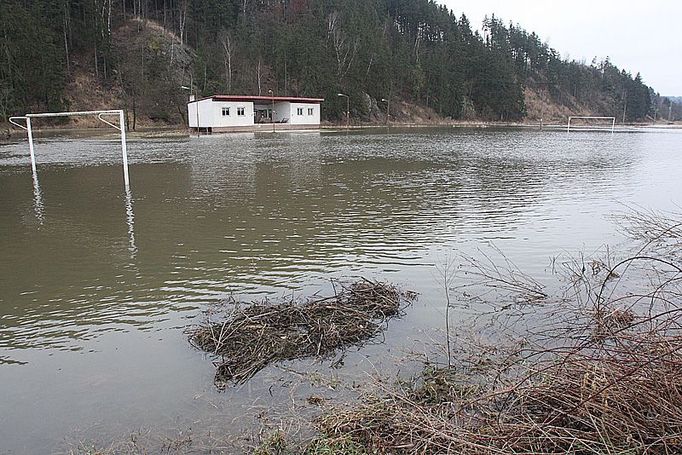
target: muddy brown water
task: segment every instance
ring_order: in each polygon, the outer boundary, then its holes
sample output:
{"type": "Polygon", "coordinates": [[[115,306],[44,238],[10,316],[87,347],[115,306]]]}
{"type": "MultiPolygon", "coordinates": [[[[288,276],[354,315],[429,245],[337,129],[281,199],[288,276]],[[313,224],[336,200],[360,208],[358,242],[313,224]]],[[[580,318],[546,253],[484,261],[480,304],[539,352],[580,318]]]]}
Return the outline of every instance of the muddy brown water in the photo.
{"type": "Polygon", "coordinates": [[[474,252],[493,243],[522,269],[542,279],[554,254],[595,251],[607,244],[616,248],[626,242],[608,216],[630,205],[678,211],[682,193],[682,131],[647,131],[625,134],[500,130],[431,129],[338,133],[294,133],[130,140],[131,189],[124,192],[118,145],[113,137],[38,137],[38,186],[33,184],[25,141],[0,146],[0,453],[59,453],[92,443],[105,448],[133,434],[192,435],[198,441],[210,431],[229,436],[258,431],[264,420],[277,426],[278,408],[305,412],[307,395],[332,391],[338,384],[363,383],[372,375],[408,374],[419,367],[408,354],[427,352],[437,357],[443,319],[443,297],[436,265],[457,252],[474,252]],[[245,300],[330,292],[329,279],[359,276],[395,282],[422,294],[405,318],[391,322],[383,343],[352,350],[337,369],[328,361],[305,360],[267,368],[245,385],[220,393],[214,388],[212,359],[188,345],[185,330],[202,319],[202,311],[233,294],[245,300]],[[311,371],[319,380],[299,380],[311,371]]]}

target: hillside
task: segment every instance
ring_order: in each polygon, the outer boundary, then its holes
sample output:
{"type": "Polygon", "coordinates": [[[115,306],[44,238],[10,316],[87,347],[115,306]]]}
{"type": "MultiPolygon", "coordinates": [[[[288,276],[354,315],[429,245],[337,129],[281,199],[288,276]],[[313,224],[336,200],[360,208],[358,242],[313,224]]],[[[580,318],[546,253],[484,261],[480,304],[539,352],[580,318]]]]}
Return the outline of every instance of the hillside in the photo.
{"type": "Polygon", "coordinates": [[[86,108],[121,105],[128,111],[131,126],[153,123],[183,124],[186,95],[181,86],[189,86],[200,95],[231,93],[294,95],[324,96],[323,118],[334,123],[342,118],[346,103],[336,95],[343,92],[350,96],[353,122],[385,122],[386,103],[382,99],[392,100],[394,121],[431,122],[461,120],[512,121],[565,118],[569,114],[626,116],[626,121],[642,121],[663,111],[662,101],[639,74],[632,76],[605,59],[588,65],[564,60],[535,34],[493,17],[486,20],[481,35],[465,16],[458,17],[432,0],[266,0],[258,2],[246,0],[170,0],[159,2],[125,0],[110,4],[103,0],[73,0],[69,2],[6,0],[0,4],[0,89],[0,118],[29,111],[86,108]]]}

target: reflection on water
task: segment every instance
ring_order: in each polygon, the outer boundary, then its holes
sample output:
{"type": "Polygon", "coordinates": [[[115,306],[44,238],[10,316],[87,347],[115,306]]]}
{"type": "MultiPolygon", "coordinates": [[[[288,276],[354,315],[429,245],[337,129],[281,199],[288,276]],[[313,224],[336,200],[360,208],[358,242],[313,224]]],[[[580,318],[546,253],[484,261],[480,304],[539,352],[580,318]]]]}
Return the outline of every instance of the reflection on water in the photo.
{"type": "Polygon", "coordinates": [[[125,186],[125,193],[126,221],[128,226],[129,246],[129,251],[132,259],[134,259],[137,251],[137,247],[135,242],[134,223],[134,217],[132,201],[132,194],[129,186],[125,186]]]}
{"type": "MultiPolygon", "coordinates": [[[[211,389],[212,367],[186,345],[182,331],[206,304],[236,293],[247,298],[326,289],[330,277],[371,276],[407,284],[422,294],[421,303],[389,333],[389,346],[367,349],[383,358],[388,349],[401,349],[440,326],[442,316],[431,308],[442,302],[432,266],[454,250],[470,251],[492,240],[524,270],[541,275],[551,255],[565,251],[589,250],[619,238],[603,215],[621,209],[624,203],[669,209],[682,190],[681,134],[671,132],[652,134],[611,134],[476,130],[435,130],[384,134],[300,134],[208,136],[188,139],[129,141],[131,189],[120,190],[120,146],[107,140],[53,138],[40,141],[40,182],[31,179],[25,142],[0,147],[0,374],[0,402],[19,408],[12,422],[0,416],[0,439],[17,448],[51,447],[65,433],[95,418],[108,422],[141,411],[147,425],[167,416],[211,411],[191,403],[199,388],[211,389]],[[39,412],[31,390],[50,396],[50,410],[77,403],[61,423],[47,418],[39,427],[47,439],[31,447],[29,434],[20,428],[34,424],[39,412]],[[165,396],[182,397],[175,405],[157,403],[165,396]]],[[[211,398],[225,406],[254,398],[242,391],[211,398]]]]}
{"type": "Polygon", "coordinates": [[[41,191],[37,175],[34,171],[33,176],[34,203],[34,207],[36,218],[41,226],[43,223],[43,216],[44,208],[43,204],[41,191]]]}

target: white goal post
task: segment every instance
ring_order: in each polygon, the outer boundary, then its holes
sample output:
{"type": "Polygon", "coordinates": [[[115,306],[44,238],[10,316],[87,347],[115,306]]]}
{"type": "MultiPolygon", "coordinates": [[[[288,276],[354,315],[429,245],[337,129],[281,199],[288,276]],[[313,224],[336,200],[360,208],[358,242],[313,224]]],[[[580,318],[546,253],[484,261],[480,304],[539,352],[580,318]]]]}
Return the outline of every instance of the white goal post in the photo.
{"type": "Polygon", "coordinates": [[[615,132],[616,117],[610,117],[588,116],[568,116],[567,132],[571,132],[572,121],[576,119],[583,120],[611,120],[611,126],[610,130],[612,133],[615,132]]]}
{"type": "Polygon", "coordinates": [[[129,186],[129,176],[125,125],[124,110],[103,110],[99,111],[83,111],[67,112],[27,114],[24,116],[10,117],[8,122],[22,129],[27,131],[32,170],[35,179],[37,176],[37,170],[34,147],[32,124],[32,119],[41,118],[80,116],[96,115],[98,120],[120,131],[121,135],[122,158],[123,162],[124,180],[127,189],[129,186]],[[103,116],[118,116],[118,126],[104,119],[103,116]],[[25,126],[17,122],[22,120],[24,121],[25,126]]]}

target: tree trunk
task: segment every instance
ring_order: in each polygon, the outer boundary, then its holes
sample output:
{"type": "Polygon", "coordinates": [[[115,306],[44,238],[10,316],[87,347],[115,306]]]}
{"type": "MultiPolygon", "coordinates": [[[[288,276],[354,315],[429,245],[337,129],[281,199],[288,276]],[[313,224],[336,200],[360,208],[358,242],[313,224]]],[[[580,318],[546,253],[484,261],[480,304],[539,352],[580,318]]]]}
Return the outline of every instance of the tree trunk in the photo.
{"type": "Polygon", "coordinates": [[[135,131],[136,129],[137,112],[136,105],[136,97],[134,97],[133,100],[133,115],[132,130],[135,131]]]}
{"type": "Polygon", "coordinates": [[[261,96],[262,92],[261,88],[262,74],[262,65],[260,57],[258,61],[257,72],[257,78],[258,92],[258,96],[261,96]]]}
{"type": "Polygon", "coordinates": [[[65,57],[66,61],[66,70],[68,75],[70,72],[70,58],[69,54],[68,33],[68,22],[69,24],[68,15],[68,10],[67,12],[68,5],[65,5],[64,16],[63,32],[64,44],[65,57]]]}
{"type": "Polygon", "coordinates": [[[231,93],[232,87],[232,61],[233,51],[232,42],[228,33],[223,31],[220,38],[221,44],[223,48],[224,56],[225,74],[226,80],[226,84],[228,93],[231,93]]]}
{"type": "Polygon", "coordinates": [[[187,15],[188,4],[188,0],[180,0],[178,4],[179,11],[178,15],[179,19],[179,32],[181,44],[185,44],[185,34],[187,15]]]}
{"type": "Polygon", "coordinates": [[[98,60],[97,51],[97,47],[95,44],[94,53],[94,60],[95,72],[96,78],[99,78],[98,60]]]}

